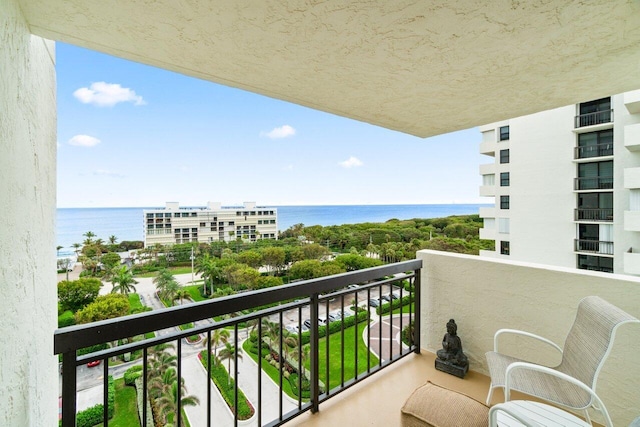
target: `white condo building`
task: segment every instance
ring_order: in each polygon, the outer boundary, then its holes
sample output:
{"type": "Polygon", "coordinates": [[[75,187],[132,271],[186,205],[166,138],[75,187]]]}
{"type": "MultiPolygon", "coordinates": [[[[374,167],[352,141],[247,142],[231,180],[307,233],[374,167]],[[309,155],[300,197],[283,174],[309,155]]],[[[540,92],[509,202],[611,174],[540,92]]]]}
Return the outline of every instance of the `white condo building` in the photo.
{"type": "Polygon", "coordinates": [[[152,209],[143,211],[144,225],[144,242],[146,247],[158,244],[167,245],[192,242],[210,243],[216,241],[231,241],[239,238],[252,241],[259,239],[277,239],[277,209],[272,207],[258,207],[255,202],[246,202],[240,207],[222,207],[220,202],[208,202],[207,208],[180,208],[178,202],[167,202],[165,209],[152,209]]]}
{"type": "Polygon", "coordinates": [[[494,158],[491,163],[479,165],[482,177],[481,196],[495,197],[495,207],[480,208],[480,215],[484,220],[484,227],[480,231],[480,238],[495,240],[495,251],[481,251],[480,255],[583,269],[636,275],[640,274],[640,90],[638,90],[481,126],[482,138],[480,153],[494,158]]]}

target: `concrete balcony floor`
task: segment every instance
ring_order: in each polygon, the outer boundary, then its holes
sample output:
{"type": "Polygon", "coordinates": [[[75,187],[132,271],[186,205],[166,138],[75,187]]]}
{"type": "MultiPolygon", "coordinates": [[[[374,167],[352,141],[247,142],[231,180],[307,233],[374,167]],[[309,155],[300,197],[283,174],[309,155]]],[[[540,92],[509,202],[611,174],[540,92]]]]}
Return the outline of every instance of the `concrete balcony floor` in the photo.
{"type": "MultiPolygon", "coordinates": [[[[429,380],[438,385],[461,392],[476,399],[481,402],[485,401],[490,381],[487,376],[471,371],[462,379],[434,369],[435,354],[423,350],[420,355],[409,356],[385,369],[321,405],[318,413],[314,414],[308,412],[287,423],[287,427],[299,426],[314,427],[354,425],[363,426],[378,426],[393,427],[401,425],[400,411],[406,400],[415,389],[429,380]]],[[[501,391],[495,390],[492,403],[502,402],[503,396],[501,391]]]]}

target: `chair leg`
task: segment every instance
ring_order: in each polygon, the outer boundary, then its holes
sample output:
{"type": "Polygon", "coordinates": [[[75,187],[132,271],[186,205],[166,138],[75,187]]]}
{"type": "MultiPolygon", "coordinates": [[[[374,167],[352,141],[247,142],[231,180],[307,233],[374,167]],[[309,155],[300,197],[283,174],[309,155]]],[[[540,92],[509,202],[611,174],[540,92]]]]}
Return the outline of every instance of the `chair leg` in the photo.
{"type": "Polygon", "coordinates": [[[587,423],[592,424],[589,413],[588,408],[585,408],[584,411],[585,419],[587,423]]]}
{"type": "Polygon", "coordinates": [[[490,406],[493,392],[493,386],[491,382],[489,389],[488,396],[487,395],[486,405],[489,406],[490,406]]]}

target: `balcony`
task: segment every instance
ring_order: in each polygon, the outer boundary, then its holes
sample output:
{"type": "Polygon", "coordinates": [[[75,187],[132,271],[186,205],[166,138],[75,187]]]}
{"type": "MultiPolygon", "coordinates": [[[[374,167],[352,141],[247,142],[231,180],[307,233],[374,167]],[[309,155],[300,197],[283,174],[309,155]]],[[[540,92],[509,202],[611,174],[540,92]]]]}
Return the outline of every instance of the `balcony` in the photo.
{"type": "MultiPolygon", "coordinates": [[[[258,425],[280,425],[308,411],[317,412],[319,405],[403,358],[420,351],[419,340],[409,345],[402,345],[394,338],[412,322],[415,337],[421,336],[416,314],[420,309],[420,260],[400,263],[221,298],[197,304],[192,304],[58,330],[54,338],[55,354],[62,354],[62,426],[73,426],[75,421],[78,382],[77,367],[96,360],[102,361],[103,408],[107,408],[109,361],[113,357],[138,353],[144,379],[152,368],[157,345],[172,344],[170,354],[175,356],[174,372],[192,390],[199,390],[200,405],[185,408],[185,414],[199,425],[210,422],[212,415],[224,425],[236,425],[240,420],[232,414],[242,414],[237,403],[228,412],[217,408],[222,402],[212,390],[212,382],[205,379],[212,374],[211,345],[189,344],[188,337],[206,338],[210,344],[215,331],[224,330],[230,333],[229,341],[239,348],[244,347],[243,363],[234,355],[231,377],[235,385],[235,402],[245,403],[237,397],[243,387],[254,413],[249,419],[258,425]],[[276,382],[260,372],[265,365],[271,369],[263,354],[286,365],[276,382]],[[375,311],[383,295],[399,307],[403,301],[406,309],[404,313],[386,314],[375,311]],[[129,343],[78,357],[78,350],[122,340],[129,343]],[[308,395],[285,393],[286,388],[302,390],[303,375],[309,382],[308,395]],[[310,319],[310,332],[285,332],[285,321],[289,330],[304,327],[303,317],[310,319]],[[264,336],[264,345],[252,345],[250,328],[253,323],[255,331],[255,341],[264,336]],[[302,354],[306,339],[310,349],[308,356],[294,356],[302,354]],[[190,323],[195,324],[194,328],[183,331],[176,327],[190,323]],[[217,321],[210,320],[239,313],[246,314],[217,321]],[[330,323],[329,314],[340,313],[339,319],[330,323]],[[329,360],[329,354],[338,360],[338,369],[329,360]],[[256,362],[252,358],[247,348],[255,348],[256,362]],[[362,283],[361,287],[347,288],[352,283],[362,283]],[[288,380],[289,376],[296,374],[299,381],[288,380]],[[135,342],[131,337],[148,337],[135,342]],[[323,339],[328,330],[331,340],[323,339]]],[[[143,381],[137,391],[143,395],[148,393],[150,381],[143,381]]],[[[150,413],[143,404],[141,418],[147,420],[150,413]]],[[[103,410],[104,424],[108,425],[108,410],[103,410]]],[[[179,410],[176,416],[179,425],[183,415],[179,410]]]]}
{"type": "Polygon", "coordinates": [[[575,239],[575,244],[574,248],[575,252],[586,253],[595,253],[603,255],[614,255],[614,246],[613,242],[609,241],[605,241],[582,239],[575,239]]]}
{"type": "MultiPolygon", "coordinates": [[[[423,266],[412,279],[417,289],[420,353],[408,347],[390,364],[383,362],[339,391],[319,394],[317,412],[313,413],[312,403],[306,402],[294,412],[297,417],[275,421],[273,425],[308,426],[341,425],[347,420],[357,419],[359,425],[399,426],[401,406],[414,389],[428,380],[471,396],[482,401],[488,389],[484,353],[492,348],[493,333],[504,326],[522,329],[546,336],[561,344],[573,320],[578,301],[586,295],[599,295],[637,317],[640,316],[640,278],[492,259],[434,251],[420,251],[417,255],[423,266]],[[471,365],[470,372],[464,380],[433,370],[434,352],[440,348],[446,322],[451,317],[455,318],[471,365]],[[331,399],[339,392],[340,399],[331,399]]],[[[263,296],[273,293],[268,299],[286,298],[293,293],[303,295],[313,288],[316,292],[338,285],[342,286],[355,278],[349,274],[276,288],[243,298],[226,298],[219,303],[213,301],[162,311],[159,316],[155,313],[147,313],[113,322],[109,321],[83,327],[73,327],[57,331],[55,339],[57,351],[63,343],[66,348],[84,346],[90,341],[108,341],[114,337],[103,335],[111,326],[120,325],[120,335],[129,335],[131,324],[140,324],[141,330],[152,329],[180,323],[176,317],[187,311],[191,318],[211,316],[211,312],[220,312],[264,304],[263,296]],[[163,323],[149,328],[151,316],[157,316],[163,323]],[[79,344],[69,341],[74,334],[83,338],[79,344]]],[[[637,348],[640,326],[630,325],[620,328],[611,356],[605,364],[598,383],[598,391],[610,411],[615,425],[628,425],[640,411],[640,392],[634,379],[640,378],[640,359],[637,348]]],[[[513,341],[514,355],[549,364],[557,363],[557,356],[529,343],[513,341]]],[[[64,404],[66,408],[75,398],[75,389],[69,379],[75,375],[75,369],[65,369],[64,404]]],[[[404,263],[386,266],[376,272],[364,271],[355,274],[376,278],[382,273],[412,269],[415,265],[404,263]]],[[[84,356],[75,360],[72,352],[65,364],[70,365],[85,363],[96,356],[84,356]]],[[[374,292],[378,286],[386,286],[383,279],[358,292],[374,292]]],[[[213,412],[211,425],[233,425],[221,423],[222,414],[213,412]]],[[[317,316],[327,302],[317,293],[317,316]]],[[[175,340],[184,349],[179,334],[162,338],[175,340]]],[[[206,414],[191,425],[207,425],[206,414]]],[[[287,308],[302,304],[316,304],[307,300],[291,303],[287,308]]],[[[494,393],[493,404],[502,400],[502,394],[494,393]]],[[[237,318],[223,324],[227,326],[243,320],[237,318]]],[[[109,358],[108,350],[100,353],[99,358],[109,358]]],[[[278,318],[284,307],[278,307],[274,313],[278,318]]],[[[268,421],[263,412],[261,425],[268,421]]],[[[220,323],[205,329],[222,327],[220,323]]]]}
{"type": "Polygon", "coordinates": [[[574,152],[574,157],[576,160],[583,159],[589,159],[597,157],[613,156],[613,143],[602,143],[600,144],[591,145],[575,147],[574,152]]]}
{"type": "Polygon", "coordinates": [[[630,210],[624,212],[624,231],[640,231],[640,211],[630,210]]]}
{"type": "Polygon", "coordinates": [[[609,110],[598,111],[590,113],[583,114],[575,116],[575,128],[592,127],[600,125],[607,125],[613,122],[613,109],[607,109],[609,110]]]}
{"type": "Polygon", "coordinates": [[[576,191],[593,190],[613,189],[613,176],[597,176],[595,177],[581,177],[575,178],[574,184],[574,188],[576,191]]]}
{"type": "Polygon", "coordinates": [[[574,221],[593,222],[613,222],[613,208],[579,208],[574,210],[574,221]]]}

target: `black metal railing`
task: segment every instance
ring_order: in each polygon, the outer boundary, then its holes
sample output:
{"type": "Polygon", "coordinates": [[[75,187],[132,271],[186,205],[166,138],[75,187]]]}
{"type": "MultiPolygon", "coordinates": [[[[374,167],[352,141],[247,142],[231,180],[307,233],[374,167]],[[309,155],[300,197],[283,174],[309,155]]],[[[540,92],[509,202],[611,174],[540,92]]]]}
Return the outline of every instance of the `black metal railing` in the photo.
{"type": "Polygon", "coordinates": [[[602,144],[588,145],[575,147],[574,152],[574,159],[580,159],[591,158],[595,157],[612,156],[613,154],[613,143],[600,143],[602,144]]]}
{"type": "Polygon", "coordinates": [[[609,222],[613,221],[613,208],[577,208],[574,213],[574,217],[576,221],[602,221],[609,222]]]}
{"type": "Polygon", "coordinates": [[[613,255],[614,247],[613,242],[609,241],[605,241],[582,239],[575,239],[575,251],[580,252],[595,253],[607,255],[613,255]]]}
{"type": "Polygon", "coordinates": [[[588,126],[613,122],[613,109],[608,109],[610,110],[606,110],[588,113],[575,116],[575,128],[578,128],[588,126]]]}
{"type": "Polygon", "coordinates": [[[598,176],[596,177],[581,177],[575,178],[575,182],[574,186],[575,190],[594,190],[609,189],[613,189],[613,176],[598,176]]]}
{"type": "Polygon", "coordinates": [[[175,384],[173,422],[180,426],[184,415],[182,403],[190,383],[206,381],[206,391],[199,394],[199,409],[193,409],[206,425],[238,425],[243,384],[253,380],[248,404],[258,425],[278,426],[308,410],[318,411],[319,404],[402,358],[420,350],[420,279],[421,259],[331,276],[128,316],[60,329],[54,334],[54,354],[62,354],[62,427],[76,426],[78,374],[89,370],[77,368],[92,361],[102,361],[101,376],[90,381],[102,381],[103,395],[102,410],[104,425],[109,425],[109,374],[114,375],[117,368],[109,364],[110,359],[127,354],[140,356],[126,366],[141,365],[141,382],[138,393],[145,397],[139,411],[141,426],[150,425],[149,400],[157,365],[153,363],[161,352],[167,352],[175,384]],[[213,408],[214,399],[220,400],[220,394],[212,392],[212,370],[219,365],[212,353],[215,349],[215,336],[224,330],[228,332],[233,355],[224,354],[233,363],[229,383],[234,384],[230,410],[215,412],[213,408]],[[111,343],[121,344],[82,356],[78,350],[111,343]],[[394,339],[408,326],[411,342],[407,345],[394,339]],[[255,363],[257,367],[240,373],[239,358],[245,363],[255,363]],[[206,343],[189,344],[188,337],[206,338],[206,343]],[[275,379],[263,380],[263,368],[271,370],[275,379]],[[196,324],[192,329],[182,330],[177,327],[189,323],[196,324]],[[392,301],[381,311],[377,307],[384,300],[392,301]],[[192,369],[196,361],[204,367],[198,372],[192,369]],[[156,337],[135,341],[136,337],[149,337],[152,332],[156,337]],[[309,330],[305,331],[304,317],[308,319],[309,330]],[[203,377],[193,382],[194,375],[203,377]]]}

